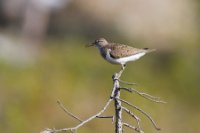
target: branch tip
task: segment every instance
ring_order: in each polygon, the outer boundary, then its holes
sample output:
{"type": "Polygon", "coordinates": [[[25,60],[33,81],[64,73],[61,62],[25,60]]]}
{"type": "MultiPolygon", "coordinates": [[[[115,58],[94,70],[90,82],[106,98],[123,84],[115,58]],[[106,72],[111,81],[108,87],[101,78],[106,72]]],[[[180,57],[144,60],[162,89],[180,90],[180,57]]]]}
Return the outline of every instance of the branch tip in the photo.
{"type": "Polygon", "coordinates": [[[161,97],[156,97],[146,93],[144,93],[132,88],[121,87],[120,89],[125,90],[132,93],[133,92],[134,92],[139,95],[148,100],[158,103],[163,103],[163,104],[167,103],[167,102],[159,100],[160,98],[161,97]]]}
{"type": "Polygon", "coordinates": [[[131,85],[138,85],[135,83],[127,82],[120,79],[118,79],[119,81],[120,82],[124,84],[131,85]]]}
{"type": "Polygon", "coordinates": [[[67,114],[80,122],[84,121],[82,120],[69,111],[65,108],[63,104],[58,100],[57,103],[58,103],[60,108],[67,114]]]}
{"type": "Polygon", "coordinates": [[[134,105],[122,99],[118,99],[120,98],[117,99],[124,103],[130,106],[131,107],[132,107],[140,112],[146,116],[151,122],[155,128],[156,130],[160,130],[160,129],[150,115],[141,109],[134,105]]]}

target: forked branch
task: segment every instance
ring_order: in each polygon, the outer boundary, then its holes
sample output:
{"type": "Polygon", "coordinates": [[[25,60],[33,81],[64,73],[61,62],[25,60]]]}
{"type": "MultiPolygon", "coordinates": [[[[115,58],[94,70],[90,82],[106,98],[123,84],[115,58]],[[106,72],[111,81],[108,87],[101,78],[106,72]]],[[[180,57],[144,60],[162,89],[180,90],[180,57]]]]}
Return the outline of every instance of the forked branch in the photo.
{"type": "MultiPolygon", "coordinates": [[[[112,100],[111,97],[107,102],[106,104],[101,111],[100,111],[96,114],[92,116],[85,120],[81,121],[81,123],[74,127],[69,128],[55,129],[48,129],[44,130],[47,132],[42,131],[44,132],[40,132],[43,133],[53,133],[65,131],[69,131],[74,132],[79,128],[85,124],[96,118],[98,118],[98,116],[100,116],[103,112],[104,114],[104,112],[107,108],[112,100]]],[[[73,116],[72,116],[73,118],[75,117],[73,116]]]]}
{"type": "Polygon", "coordinates": [[[161,103],[167,103],[163,101],[162,101],[158,98],[150,95],[146,93],[140,92],[132,88],[120,87],[119,82],[125,83],[126,84],[133,85],[133,83],[131,83],[123,81],[120,80],[121,74],[123,73],[124,69],[123,69],[119,72],[114,74],[112,78],[113,82],[113,88],[110,97],[102,109],[97,113],[93,115],[85,120],[83,120],[73,114],[66,109],[60,101],[58,101],[58,103],[62,110],[68,115],[79,121],[79,124],[73,127],[68,128],[56,129],[47,129],[41,132],[42,133],[55,133],[65,131],[65,132],[69,131],[73,133],[75,133],[77,130],[79,128],[92,120],[96,118],[112,118],[112,121],[115,122],[115,133],[122,133],[123,129],[123,127],[127,127],[139,133],[145,133],[141,130],[140,125],[140,118],[137,116],[130,110],[124,106],[122,106],[122,103],[124,103],[129,106],[137,110],[147,117],[151,122],[154,126],[156,130],[160,130],[160,129],[149,114],[144,111],[136,106],[120,98],[120,90],[125,90],[129,92],[134,92],[139,95],[145,98],[154,102],[161,103]],[[124,111],[136,120],[137,124],[137,126],[136,127],[122,121],[122,112],[124,111]],[[102,115],[106,110],[112,101],[114,101],[115,112],[115,116],[102,116],[102,115]]]}
{"type": "Polygon", "coordinates": [[[122,99],[117,99],[124,103],[130,106],[131,107],[132,107],[137,110],[143,114],[151,121],[154,126],[156,130],[161,130],[154,121],[150,115],[138,107],[134,105],[133,105],[130,103],[122,99]]]}

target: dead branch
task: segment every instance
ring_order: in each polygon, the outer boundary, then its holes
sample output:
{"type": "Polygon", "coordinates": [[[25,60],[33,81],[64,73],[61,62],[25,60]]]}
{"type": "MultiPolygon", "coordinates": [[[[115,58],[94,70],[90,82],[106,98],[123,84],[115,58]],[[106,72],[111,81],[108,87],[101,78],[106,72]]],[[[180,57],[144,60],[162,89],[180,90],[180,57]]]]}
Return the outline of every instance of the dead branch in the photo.
{"type": "Polygon", "coordinates": [[[123,123],[123,126],[125,126],[139,133],[144,133],[141,129],[131,125],[127,123],[123,123]]]}
{"type": "Polygon", "coordinates": [[[139,95],[143,97],[144,98],[157,103],[167,103],[164,101],[158,100],[161,98],[152,96],[151,95],[146,93],[140,92],[138,90],[131,88],[121,87],[120,89],[126,90],[126,91],[130,92],[134,92],[139,95]]]}
{"type": "Polygon", "coordinates": [[[134,105],[133,105],[130,103],[122,99],[117,99],[124,103],[130,106],[131,107],[132,107],[137,110],[143,114],[151,121],[154,126],[156,130],[161,130],[154,121],[150,115],[141,109],[134,105]]]}
{"type": "Polygon", "coordinates": [[[132,112],[128,109],[122,106],[122,109],[128,114],[134,118],[137,122],[138,126],[141,126],[139,125],[140,119],[139,117],[138,117],[132,112]]]}
{"type": "Polygon", "coordinates": [[[83,122],[83,120],[82,120],[67,110],[59,100],[57,102],[61,108],[62,109],[64,109],[62,110],[70,116],[74,118],[80,122],[83,122]]]}
{"type": "Polygon", "coordinates": [[[138,85],[135,83],[127,82],[120,79],[118,79],[120,83],[121,83],[129,85],[138,85]]]}
{"type": "Polygon", "coordinates": [[[65,131],[69,131],[74,132],[79,128],[85,124],[89,122],[95,118],[96,118],[102,114],[107,108],[111,102],[112,101],[111,97],[107,102],[106,104],[101,111],[100,111],[96,114],[81,122],[81,123],[74,127],[69,128],[55,129],[48,129],[44,131],[48,131],[49,133],[53,133],[65,131]]]}
{"type": "Polygon", "coordinates": [[[127,108],[121,105],[124,103],[137,110],[146,116],[151,122],[155,128],[156,130],[160,130],[160,129],[149,114],[144,111],[136,106],[120,98],[120,90],[125,90],[129,92],[133,92],[149,100],[160,103],[167,103],[159,100],[159,98],[152,96],[146,93],[140,92],[132,88],[120,87],[119,82],[130,85],[132,85],[135,83],[131,83],[120,80],[121,74],[122,74],[124,70],[123,68],[120,72],[116,73],[112,76],[113,84],[112,92],[111,93],[110,97],[104,106],[103,109],[94,115],[93,115],[85,120],[83,120],[79,118],[67,110],[59,100],[58,103],[61,108],[67,114],[80,122],[79,124],[75,126],[70,128],[54,129],[47,129],[41,132],[42,133],[55,133],[65,131],[65,132],[70,131],[73,133],[75,133],[79,128],[92,120],[96,118],[112,118],[112,122],[115,122],[115,133],[122,133],[123,129],[123,126],[127,127],[139,133],[145,133],[141,130],[140,125],[140,118],[127,108]],[[137,124],[137,127],[131,125],[122,121],[122,112],[124,111],[136,120],[137,124]],[[102,115],[108,107],[113,100],[114,102],[115,112],[115,116],[102,116],[102,115]]]}
{"type": "MultiPolygon", "coordinates": [[[[115,111],[115,119],[116,117],[115,126],[115,132],[118,133],[122,133],[122,110],[121,101],[117,99],[121,98],[120,97],[120,91],[119,86],[120,88],[119,83],[119,82],[117,78],[120,78],[118,77],[113,77],[114,86],[115,90],[114,95],[115,111]]],[[[119,75],[115,75],[117,76],[121,76],[121,74],[119,75]]]]}
{"type": "Polygon", "coordinates": [[[113,75],[113,88],[110,98],[107,102],[106,104],[101,111],[85,120],[81,120],[77,117],[71,113],[58,101],[58,102],[60,106],[67,114],[76,119],[80,121],[81,123],[74,127],[69,128],[55,129],[47,129],[42,132],[46,132],[53,133],[59,132],[66,131],[76,132],[75,131],[82,126],[95,118],[99,118],[97,117],[100,116],[107,108],[113,99],[114,96],[116,98],[114,98],[116,110],[116,133],[122,133],[122,126],[121,115],[122,117],[121,101],[117,99],[121,97],[120,96],[119,84],[118,80],[121,75],[123,71],[123,70],[121,71],[120,72],[113,75]]]}
{"type": "Polygon", "coordinates": [[[114,116],[95,116],[98,118],[112,118],[112,120],[114,116]]]}

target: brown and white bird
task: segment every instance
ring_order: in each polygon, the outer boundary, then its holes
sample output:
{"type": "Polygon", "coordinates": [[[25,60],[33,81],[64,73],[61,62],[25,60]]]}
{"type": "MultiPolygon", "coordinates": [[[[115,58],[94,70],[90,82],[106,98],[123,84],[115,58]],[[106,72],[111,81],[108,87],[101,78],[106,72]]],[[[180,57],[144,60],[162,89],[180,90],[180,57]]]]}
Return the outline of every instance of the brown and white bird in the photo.
{"type": "Polygon", "coordinates": [[[106,39],[102,38],[100,38],[96,40],[91,44],[87,46],[96,46],[99,50],[102,57],[109,62],[113,64],[119,64],[123,67],[121,68],[124,69],[126,65],[127,62],[138,60],[139,58],[143,56],[147,53],[155,51],[155,49],[144,48],[140,49],[141,48],[135,48],[127,45],[115,43],[109,43],[106,39]]]}

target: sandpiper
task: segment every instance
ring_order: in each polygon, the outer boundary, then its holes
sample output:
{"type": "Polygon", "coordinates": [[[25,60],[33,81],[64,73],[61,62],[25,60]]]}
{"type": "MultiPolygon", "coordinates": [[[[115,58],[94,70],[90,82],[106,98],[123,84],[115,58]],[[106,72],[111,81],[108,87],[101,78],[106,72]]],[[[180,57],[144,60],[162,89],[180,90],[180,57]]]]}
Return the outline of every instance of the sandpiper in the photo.
{"type": "Polygon", "coordinates": [[[106,39],[102,38],[100,38],[96,40],[91,44],[87,45],[88,47],[91,46],[96,46],[99,50],[102,57],[109,62],[113,64],[120,64],[122,67],[122,71],[125,67],[127,62],[138,60],[139,58],[143,56],[147,53],[155,51],[155,49],[144,48],[140,49],[141,48],[135,48],[127,45],[116,43],[109,43],[106,39]]]}

